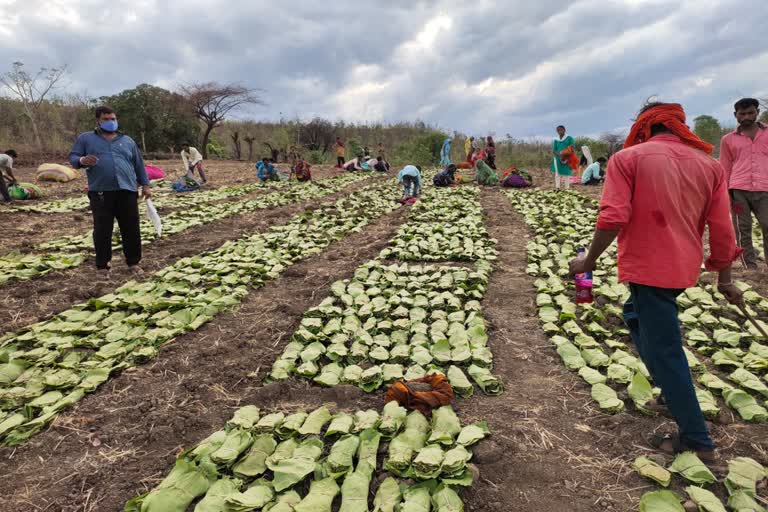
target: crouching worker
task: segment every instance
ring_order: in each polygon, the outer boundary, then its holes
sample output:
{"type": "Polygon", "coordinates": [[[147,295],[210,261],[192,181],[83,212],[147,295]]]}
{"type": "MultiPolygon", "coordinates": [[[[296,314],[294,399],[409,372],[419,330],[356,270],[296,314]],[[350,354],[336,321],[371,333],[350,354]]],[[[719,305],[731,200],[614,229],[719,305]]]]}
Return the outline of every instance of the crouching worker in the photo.
{"type": "Polygon", "coordinates": [[[13,173],[13,160],[17,158],[16,150],[10,149],[0,155],[0,193],[4,202],[11,202],[12,198],[8,189],[8,185],[16,185],[16,179],[13,173]]]}
{"type": "Polygon", "coordinates": [[[199,172],[202,184],[207,184],[207,179],[202,164],[203,158],[199,151],[185,142],[181,146],[182,149],[181,154],[184,166],[187,171],[187,176],[194,179],[195,169],[199,172]]]}
{"type": "Polygon", "coordinates": [[[397,178],[398,184],[402,184],[403,188],[403,194],[402,201],[418,198],[421,187],[421,170],[419,166],[407,165],[398,173],[397,178]]]}
{"type": "Polygon", "coordinates": [[[451,164],[434,176],[433,180],[434,186],[441,187],[446,187],[458,185],[455,178],[455,174],[457,169],[456,165],[451,164]]]}
{"type": "Polygon", "coordinates": [[[295,175],[297,181],[304,182],[311,181],[311,173],[310,169],[311,167],[309,163],[301,159],[295,166],[292,170],[292,174],[295,175]]]}
{"type": "Polygon", "coordinates": [[[256,163],[257,175],[258,179],[263,182],[272,181],[279,181],[279,176],[277,168],[272,164],[271,158],[263,158],[256,163]]]}
{"type": "Polygon", "coordinates": [[[586,168],[581,178],[581,185],[599,185],[602,181],[605,167],[607,160],[601,156],[593,163],[586,168]]]}
{"type": "Polygon", "coordinates": [[[497,185],[499,181],[499,177],[495,171],[489,167],[487,163],[483,160],[478,160],[475,165],[476,165],[476,180],[479,185],[492,186],[497,185]]]}

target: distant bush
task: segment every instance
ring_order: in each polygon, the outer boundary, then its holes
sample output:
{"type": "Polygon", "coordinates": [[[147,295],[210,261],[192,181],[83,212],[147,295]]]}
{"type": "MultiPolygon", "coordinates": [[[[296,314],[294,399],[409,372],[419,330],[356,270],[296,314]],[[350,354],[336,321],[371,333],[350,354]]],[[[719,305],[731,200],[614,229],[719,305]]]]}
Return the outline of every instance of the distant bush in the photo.
{"type": "Polygon", "coordinates": [[[326,160],[324,153],[320,150],[311,150],[306,153],[305,158],[307,162],[314,165],[325,164],[326,160]]]}

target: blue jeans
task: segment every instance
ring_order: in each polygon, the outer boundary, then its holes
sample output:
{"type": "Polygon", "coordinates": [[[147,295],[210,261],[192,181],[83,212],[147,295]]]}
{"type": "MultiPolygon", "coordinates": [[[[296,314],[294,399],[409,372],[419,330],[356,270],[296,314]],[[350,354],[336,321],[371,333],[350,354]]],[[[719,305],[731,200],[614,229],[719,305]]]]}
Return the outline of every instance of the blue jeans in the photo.
{"type": "Polygon", "coordinates": [[[631,296],[624,306],[624,319],[640,357],[647,367],[655,384],[660,387],[668,409],[678,425],[680,437],[683,444],[689,449],[713,448],[714,444],[709,435],[696,394],[690,370],[683,349],[676,299],[684,291],[679,289],[666,289],[630,283],[631,296]]]}
{"type": "Polygon", "coordinates": [[[415,176],[405,175],[407,176],[403,176],[404,197],[408,198],[413,197],[418,197],[420,192],[419,187],[417,180],[415,176]]]}

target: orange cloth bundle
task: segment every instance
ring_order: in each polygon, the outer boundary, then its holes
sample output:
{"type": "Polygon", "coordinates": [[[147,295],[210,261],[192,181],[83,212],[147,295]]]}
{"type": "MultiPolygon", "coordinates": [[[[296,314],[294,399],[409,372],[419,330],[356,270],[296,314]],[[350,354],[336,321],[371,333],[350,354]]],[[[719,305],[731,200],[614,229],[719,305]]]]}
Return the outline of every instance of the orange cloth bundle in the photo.
{"type": "Polygon", "coordinates": [[[435,409],[449,404],[454,396],[453,390],[447,379],[443,375],[433,374],[422,378],[407,382],[398,381],[391,385],[386,393],[385,402],[396,401],[402,406],[410,410],[416,410],[427,416],[435,409]],[[420,383],[427,384],[433,389],[430,391],[414,391],[410,384],[420,383]]]}
{"type": "Polygon", "coordinates": [[[567,165],[573,171],[578,171],[579,160],[572,146],[567,146],[560,154],[560,158],[561,162],[567,165]]]}

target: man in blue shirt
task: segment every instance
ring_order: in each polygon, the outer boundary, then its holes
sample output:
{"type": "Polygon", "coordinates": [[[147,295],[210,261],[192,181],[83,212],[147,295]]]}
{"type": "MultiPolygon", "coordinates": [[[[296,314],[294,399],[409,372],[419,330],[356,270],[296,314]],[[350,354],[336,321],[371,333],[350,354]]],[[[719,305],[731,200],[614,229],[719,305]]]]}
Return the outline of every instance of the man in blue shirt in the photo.
{"type": "Polygon", "coordinates": [[[597,185],[601,183],[604,169],[606,164],[606,159],[600,156],[597,161],[588,166],[584,171],[581,180],[581,185],[597,185]]]}
{"type": "Polygon", "coordinates": [[[88,194],[94,222],[93,235],[97,269],[109,272],[112,255],[112,239],[114,220],[118,222],[126,263],[133,273],[140,273],[141,247],[140,219],[138,207],[138,189],[140,185],[144,197],[151,198],[151,191],[142,156],[136,143],[129,137],[119,132],[116,112],[109,107],[101,106],[95,110],[96,130],[79,135],[69,155],[69,161],[74,168],[85,168],[88,180],[88,194]]]}
{"type": "Polygon", "coordinates": [[[280,179],[277,170],[272,163],[272,160],[269,158],[263,158],[256,163],[257,173],[257,178],[263,182],[270,181],[277,181],[280,179]]]}

